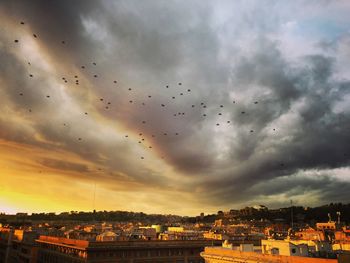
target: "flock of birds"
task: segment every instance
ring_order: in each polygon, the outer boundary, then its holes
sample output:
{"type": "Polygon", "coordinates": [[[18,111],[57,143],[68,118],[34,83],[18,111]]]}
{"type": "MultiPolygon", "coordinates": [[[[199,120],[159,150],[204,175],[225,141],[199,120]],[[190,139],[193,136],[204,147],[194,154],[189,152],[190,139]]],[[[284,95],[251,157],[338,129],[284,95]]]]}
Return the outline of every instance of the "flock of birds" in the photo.
{"type": "MultiPolygon", "coordinates": [[[[204,102],[199,102],[195,104],[190,104],[190,109],[194,110],[199,107],[200,109],[201,118],[207,118],[209,113],[204,110],[209,106],[204,102]]],[[[186,96],[186,94],[191,94],[192,90],[188,88],[183,89],[183,83],[178,81],[177,86],[181,89],[176,97],[173,95],[168,98],[171,100],[176,100],[178,96],[186,96]]],[[[170,136],[168,135],[177,136],[181,135],[179,131],[171,132],[163,131],[156,134],[146,134],[154,139],[157,136],[170,136]]],[[[70,78],[66,77],[61,77],[61,80],[65,83],[70,83],[72,78],[74,79],[73,83],[78,86],[80,83],[78,75],[75,75],[70,78]]],[[[103,98],[99,98],[100,102],[104,103],[104,109],[109,110],[112,106],[112,102],[103,98]]],[[[224,104],[214,106],[218,109],[217,116],[224,116],[224,104]]],[[[139,144],[143,144],[146,140],[146,136],[145,132],[140,132],[138,142],[139,144]]],[[[181,116],[185,116],[187,112],[179,111],[171,113],[173,117],[181,116]]],[[[225,124],[230,124],[232,120],[226,120],[221,122],[216,122],[215,125],[218,126],[225,124]]],[[[127,102],[130,104],[136,104],[136,99],[131,99],[127,102]]],[[[144,106],[148,105],[147,99],[140,103],[140,105],[144,106]]],[[[158,106],[161,108],[166,108],[168,104],[162,103],[158,106]]],[[[239,112],[242,116],[247,115],[246,111],[243,110],[239,112]]],[[[148,121],[146,119],[141,121],[141,124],[148,124],[148,121]]],[[[91,62],[92,67],[97,67],[97,62],[91,62]]],[[[87,65],[81,65],[81,70],[85,70],[87,67],[87,65]]],[[[13,41],[16,45],[20,42],[17,38],[13,41]]],[[[93,78],[99,78],[99,74],[93,74],[93,78]]],[[[38,34],[33,34],[33,36],[36,40],[38,38],[38,34]]],[[[66,41],[62,39],[61,44],[65,46],[66,41]]],[[[116,84],[119,82],[117,80],[113,80],[112,84],[116,84]]],[[[154,97],[148,94],[146,98],[150,99],[154,97]]],[[[77,140],[82,142],[83,138],[82,137],[78,137],[77,140]]],[[[29,78],[34,78],[34,74],[29,74],[29,78]]],[[[166,85],[164,89],[170,89],[170,85],[166,85]]],[[[18,96],[26,96],[22,91],[18,96]]],[[[128,134],[124,134],[124,138],[130,138],[128,134]]],[[[235,99],[229,103],[232,104],[236,104],[235,99]]],[[[253,104],[257,105],[260,101],[254,101],[253,104]]],[[[255,131],[251,128],[248,132],[252,133],[255,131]]],[[[151,144],[145,147],[152,149],[151,144]]],[[[50,95],[46,95],[46,99],[50,99],[50,95]]],[[[22,20],[19,24],[23,25],[25,24],[22,20]]],[[[129,87],[127,90],[130,92],[133,90],[129,87]]],[[[140,156],[140,159],[145,159],[145,156],[140,156]]],[[[84,112],[83,115],[88,115],[88,112],[84,112]]],[[[64,126],[68,126],[67,123],[63,123],[64,126]]],[[[29,61],[27,65],[32,65],[29,61]]],[[[33,112],[30,108],[28,112],[33,112]]],[[[273,131],[277,130],[274,127],[273,131]]],[[[282,163],[281,166],[285,166],[282,163]]]]}

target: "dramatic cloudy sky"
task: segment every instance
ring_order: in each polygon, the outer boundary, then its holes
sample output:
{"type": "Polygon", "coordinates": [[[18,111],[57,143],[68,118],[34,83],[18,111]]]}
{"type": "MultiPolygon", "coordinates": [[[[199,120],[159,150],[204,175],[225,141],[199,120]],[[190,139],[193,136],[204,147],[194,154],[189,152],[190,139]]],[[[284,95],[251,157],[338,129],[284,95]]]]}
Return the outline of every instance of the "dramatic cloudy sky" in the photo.
{"type": "Polygon", "coordinates": [[[212,212],[249,205],[264,204],[270,207],[287,206],[292,198],[295,204],[312,206],[332,202],[350,202],[350,1],[165,1],[161,0],[139,1],[68,1],[33,1],[3,0],[0,6],[0,210],[8,213],[20,212],[87,210],[123,210],[194,215],[200,212],[212,212]]]}

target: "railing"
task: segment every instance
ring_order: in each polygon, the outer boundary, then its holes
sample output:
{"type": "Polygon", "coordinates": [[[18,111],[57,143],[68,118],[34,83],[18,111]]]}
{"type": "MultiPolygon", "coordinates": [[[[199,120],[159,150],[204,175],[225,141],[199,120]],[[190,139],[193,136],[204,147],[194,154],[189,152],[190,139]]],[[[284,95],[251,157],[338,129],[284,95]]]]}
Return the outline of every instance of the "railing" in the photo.
{"type": "Polygon", "coordinates": [[[58,237],[44,236],[40,236],[39,239],[36,240],[36,242],[41,243],[41,242],[53,244],[70,246],[71,247],[85,248],[89,246],[89,241],[82,240],[70,239],[58,237]]]}
{"type": "Polygon", "coordinates": [[[224,262],[230,262],[234,259],[238,261],[241,260],[244,262],[254,262],[283,263],[338,263],[337,259],[331,259],[315,258],[295,256],[290,256],[272,255],[262,254],[251,252],[244,252],[227,249],[211,247],[206,247],[204,252],[201,253],[201,256],[206,259],[214,258],[218,259],[219,258],[224,262]]]}

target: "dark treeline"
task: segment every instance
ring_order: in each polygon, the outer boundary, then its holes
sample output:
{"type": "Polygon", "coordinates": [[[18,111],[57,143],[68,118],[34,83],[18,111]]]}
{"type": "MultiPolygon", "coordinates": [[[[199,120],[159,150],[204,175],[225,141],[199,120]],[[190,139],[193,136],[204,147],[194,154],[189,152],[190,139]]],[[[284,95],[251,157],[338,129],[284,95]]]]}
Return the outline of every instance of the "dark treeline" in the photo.
{"type": "Polygon", "coordinates": [[[312,208],[310,207],[294,206],[285,208],[275,209],[263,209],[259,210],[251,207],[247,207],[239,210],[230,210],[229,214],[219,211],[217,215],[218,218],[230,218],[240,220],[265,220],[276,221],[276,220],[285,222],[290,224],[293,214],[293,221],[297,223],[298,222],[308,223],[312,225],[316,222],[326,222],[330,219],[333,221],[337,221],[339,216],[341,221],[347,223],[345,224],[350,224],[350,204],[334,203],[330,203],[330,204],[312,208]],[[340,212],[340,215],[337,213],[340,212]]]}
{"type": "Polygon", "coordinates": [[[55,213],[33,213],[29,215],[25,213],[18,213],[15,215],[0,214],[0,223],[5,224],[17,225],[30,224],[34,222],[64,222],[68,221],[79,222],[100,222],[104,221],[125,222],[140,222],[144,224],[164,224],[187,223],[196,223],[198,222],[211,223],[218,219],[229,219],[230,221],[241,220],[268,220],[272,221],[279,220],[290,224],[292,213],[294,222],[302,222],[312,224],[316,222],[325,222],[329,220],[329,214],[333,221],[337,221],[338,217],[337,212],[340,212],[340,221],[350,224],[350,204],[334,203],[313,208],[297,206],[277,209],[256,209],[252,207],[248,207],[238,210],[231,210],[225,213],[220,211],[216,214],[192,217],[171,215],[152,214],[148,214],[141,212],[115,211],[95,211],[91,212],[75,211],[65,212],[57,214],[55,213]]]}
{"type": "Polygon", "coordinates": [[[55,214],[57,213],[33,213],[29,215],[25,213],[18,213],[15,215],[10,215],[0,214],[0,223],[5,224],[17,225],[22,224],[29,224],[32,222],[54,222],[52,221],[63,222],[67,221],[76,222],[99,222],[108,221],[125,222],[129,222],[158,223],[162,224],[172,222],[183,222],[183,217],[172,215],[150,214],[146,214],[142,212],[116,211],[104,211],[92,211],[94,212],[74,211],[66,212],[55,214]]]}

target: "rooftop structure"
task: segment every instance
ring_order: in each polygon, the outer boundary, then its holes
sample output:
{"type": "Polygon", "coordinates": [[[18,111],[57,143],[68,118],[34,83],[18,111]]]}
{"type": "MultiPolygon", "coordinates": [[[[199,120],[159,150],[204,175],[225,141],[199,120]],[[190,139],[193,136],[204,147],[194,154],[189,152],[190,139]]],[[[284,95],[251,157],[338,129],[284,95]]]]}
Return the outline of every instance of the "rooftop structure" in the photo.
{"type": "Polygon", "coordinates": [[[144,241],[126,241],[104,242],[92,242],[86,241],[44,236],[40,236],[36,241],[38,245],[38,262],[43,262],[47,263],[54,262],[102,262],[107,263],[112,262],[138,263],[145,262],[156,262],[160,263],[171,262],[198,263],[205,262],[200,256],[200,252],[204,250],[204,247],[211,245],[213,241],[206,241],[202,240],[194,241],[179,241],[181,240],[171,241],[152,240],[144,241]]]}
{"type": "MultiPolygon", "coordinates": [[[[336,263],[341,262],[336,259],[330,259],[314,258],[298,256],[276,255],[257,253],[259,252],[247,252],[239,250],[235,250],[227,248],[219,247],[206,247],[204,251],[200,254],[205,260],[206,263],[227,263],[231,262],[240,263],[298,263],[336,263]]],[[[342,263],[346,262],[344,261],[342,263]]]]}

